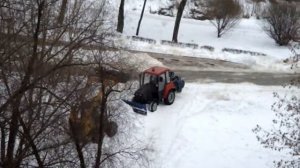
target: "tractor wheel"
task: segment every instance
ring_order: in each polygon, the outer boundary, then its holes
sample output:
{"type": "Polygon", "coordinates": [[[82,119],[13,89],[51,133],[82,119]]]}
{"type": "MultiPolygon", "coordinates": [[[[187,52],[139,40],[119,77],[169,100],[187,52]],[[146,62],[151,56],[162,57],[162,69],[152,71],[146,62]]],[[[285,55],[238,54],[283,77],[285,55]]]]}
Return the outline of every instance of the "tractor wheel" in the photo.
{"type": "Polygon", "coordinates": [[[167,98],[165,100],[164,98],[164,102],[167,106],[168,105],[174,104],[173,103],[175,99],[175,92],[174,91],[170,91],[168,94],[167,98]]]}
{"type": "Polygon", "coordinates": [[[184,88],[185,84],[185,81],[183,79],[180,87],[177,91],[180,93],[181,93],[183,88],[184,88]]]}
{"type": "Polygon", "coordinates": [[[149,111],[151,112],[155,112],[157,110],[157,106],[158,106],[157,102],[154,101],[150,103],[149,106],[149,111]]]}

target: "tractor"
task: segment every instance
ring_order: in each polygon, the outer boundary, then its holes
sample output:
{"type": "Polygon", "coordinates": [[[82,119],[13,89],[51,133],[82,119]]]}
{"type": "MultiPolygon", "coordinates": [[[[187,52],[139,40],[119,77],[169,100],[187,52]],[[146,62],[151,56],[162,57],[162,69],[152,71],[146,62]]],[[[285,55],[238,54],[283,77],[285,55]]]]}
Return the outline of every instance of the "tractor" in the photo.
{"type": "Polygon", "coordinates": [[[181,92],[186,82],[178,76],[176,76],[174,72],[167,68],[163,67],[156,66],[148,69],[139,75],[139,81],[140,85],[138,90],[134,93],[134,97],[131,101],[125,100],[123,101],[133,107],[134,112],[141,113],[139,114],[147,115],[147,108],[151,112],[156,111],[159,104],[163,103],[167,105],[172,105],[175,100],[175,92],[181,92]]]}

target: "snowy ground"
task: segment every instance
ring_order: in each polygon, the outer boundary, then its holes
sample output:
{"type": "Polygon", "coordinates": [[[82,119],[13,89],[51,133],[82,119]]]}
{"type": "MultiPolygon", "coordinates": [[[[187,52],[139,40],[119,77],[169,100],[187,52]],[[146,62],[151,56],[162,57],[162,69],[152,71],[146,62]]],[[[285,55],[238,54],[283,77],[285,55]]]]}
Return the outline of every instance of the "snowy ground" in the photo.
{"type": "MultiPolygon", "coordinates": [[[[203,21],[183,18],[180,25],[178,38],[179,42],[196,44],[200,46],[195,49],[184,47],[173,46],[162,44],[161,40],[172,40],[172,35],[175,22],[175,17],[164,16],[149,13],[157,10],[161,7],[165,7],[169,0],[148,0],[144,16],[141,25],[139,36],[156,40],[156,44],[150,44],[146,42],[132,40],[130,36],[135,36],[144,0],[128,0],[125,4],[125,17],[123,34],[118,34],[122,37],[113,38],[113,46],[123,48],[133,50],[169,54],[183,56],[189,56],[224,60],[244,64],[250,67],[251,71],[268,72],[286,72],[291,73],[290,66],[290,62],[286,63],[282,61],[293,56],[288,47],[280,47],[263,30],[264,25],[263,20],[257,20],[254,16],[247,19],[242,19],[239,24],[220,38],[217,38],[216,29],[208,20],[203,21]],[[244,53],[228,52],[222,50],[224,49],[233,49],[243,51],[244,53]],[[213,51],[200,47],[209,46],[213,48],[213,51]],[[255,55],[246,53],[248,51],[261,55],[255,55]]],[[[120,0],[110,2],[112,8],[110,11],[111,21],[113,21],[115,26],[117,25],[118,11],[120,0]]],[[[244,7],[245,13],[251,13],[253,4],[246,0],[240,0],[244,7]]],[[[268,4],[262,4],[263,7],[268,4]]],[[[296,72],[300,72],[299,68],[296,72]]]]}
{"type": "Polygon", "coordinates": [[[266,87],[244,83],[240,84],[204,84],[188,83],[181,94],[177,94],[176,101],[172,106],[160,105],[155,113],[149,113],[147,117],[140,116],[143,127],[141,129],[141,137],[146,139],[147,142],[153,141],[153,148],[155,151],[153,156],[154,160],[151,167],[158,168],[196,168],[200,167],[211,168],[251,168],[256,167],[263,168],[272,167],[274,160],[279,159],[282,154],[277,153],[264,148],[258,143],[252,129],[258,124],[265,128],[270,128],[273,115],[270,107],[275,100],[272,93],[275,91],[283,94],[286,90],[281,87],[270,86],[266,87]]]}
{"type": "MultiPolygon", "coordinates": [[[[290,64],[283,63],[283,60],[291,57],[293,55],[287,47],[281,47],[275,44],[275,43],[263,30],[262,25],[263,25],[262,21],[254,18],[244,19],[233,29],[225,34],[220,38],[216,38],[216,30],[209,21],[199,21],[188,19],[183,19],[181,25],[178,38],[180,42],[199,44],[200,47],[197,49],[185,48],[162,45],[160,41],[163,40],[172,40],[172,34],[175,18],[149,14],[145,14],[144,18],[141,25],[140,36],[157,40],[157,44],[150,44],[143,42],[132,42],[127,46],[131,49],[143,51],[163,53],[186,56],[201,57],[226,60],[234,62],[242,63],[249,66],[254,70],[259,71],[277,71],[281,72],[290,70],[290,64]],[[255,56],[248,54],[239,54],[221,51],[225,48],[235,49],[255,52],[263,54],[267,56],[255,56]],[[206,49],[200,49],[201,46],[210,46],[214,48],[214,51],[210,51],[206,49]]],[[[125,15],[125,25],[124,34],[128,36],[136,35],[135,33],[139,17],[139,13],[135,12],[127,11],[125,15]]]]}
{"type": "MultiPolygon", "coordinates": [[[[208,84],[202,83],[188,83],[181,94],[177,94],[175,103],[170,106],[160,105],[155,113],[148,113],[147,117],[137,115],[140,120],[136,124],[139,128],[138,136],[147,143],[151,142],[154,152],[151,156],[153,160],[150,167],[157,168],[252,168],[256,167],[263,168],[273,167],[273,161],[281,158],[286,155],[263,148],[252,131],[257,124],[266,129],[271,128],[274,115],[270,106],[276,101],[273,97],[273,92],[283,93],[288,91],[279,86],[261,86],[245,83],[232,84],[212,83],[208,84]]],[[[136,8],[126,6],[124,33],[120,40],[116,39],[116,44],[134,50],[188,56],[201,57],[226,60],[240,63],[250,66],[253,71],[278,72],[290,72],[290,64],[283,63],[284,59],[288,58],[292,55],[288,47],[278,47],[271,38],[266,35],[262,28],[262,22],[253,18],[242,20],[239,25],[220,38],[216,38],[216,29],[207,21],[197,21],[189,19],[183,19],[181,25],[178,38],[180,42],[199,44],[200,47],[196,49],[169,46],[161,44],[161,40],[171,40],[175,18],[150,14],[146,12],[141,25],[140,37],[155,39],[155,44],[132,40],[128,37],[135,35],[141,7],[140,0],[136,8]],[[237,54],[221,51],[225,48],[236,49],[261,53],[267,56],[255,56],[248,54],[237,54]],[[199,48],[202,46],[212,46],[215,51],[199,48]]],[[[148,60],[148,58],[143,59],[139,60],[148,60]]]]}
{"type": "MultiPolygon", "coordinates": [[[[171,17],[155,14],[151,14],[150,11],[155,11],[166,5],[168,0],[149,0],[147,3],[145,13],[141,25],[139,36],[156,40],[156,44],[150,44],[146,42],[132,40],[130,37],[135,35],[144,0],[128,0],[125,4],[125,15],[124,30],[121,37],[113,38],[113,46],[124,48],[132,50],[169,54],[183,56],[189,56],[224,60],[244,64],[250,67],[251,71],[270,72],[291,72],[290,67],[290,63],[284,63],[283,60],[289,58],[293,55],[288,47],[280,47],[263,31],[263,21],[252,17],[249,19],[242,19],[239,24],[220,38],[217,38],[216,29],[208,20],[203,21],[184,18],[182,20],[180,26],[178,38],[179,42],[197,44],[199,47],[195,49],[184,47],[173,46],[162,44],[161,40],[172,40],[172,35],[175,21],[175,17],[171,17]],[[254,52],[262,55],[255,55],[247,53],[242,53],[226,52],[222,50],[225,49],[233,49],[254,52]],[[213,51],[200,47],[209,46],[213,48],[213,51]]],[[[110,12],[111,19],[116,26],[120,1],[111,1],[112,10],[110,12]]],[[[252,9],[251,4],[245,2],[241,0],[244,6],[247,11],[252,9]]]]}

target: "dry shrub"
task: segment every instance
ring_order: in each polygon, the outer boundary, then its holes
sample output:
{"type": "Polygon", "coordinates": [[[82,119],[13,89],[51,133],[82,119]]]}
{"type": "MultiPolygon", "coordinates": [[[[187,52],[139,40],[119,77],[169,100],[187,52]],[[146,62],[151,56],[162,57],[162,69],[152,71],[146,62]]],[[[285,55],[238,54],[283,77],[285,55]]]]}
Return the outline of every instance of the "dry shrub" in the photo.
{"type": "Polygon", "coordinates": [[[291,40],[295,40],[297,37],[298,32],[300,29],[300,23],[299,21],[300,13],[297,9],[295,5],[287,3],[274,3],[270,5],[270,6],[266,11],[266,18],[265,20],[266,24],[264,27],[264,29],[269,36],[273,39],[274,39],[277,44],[281,46],[288,45],[291,40]]]}

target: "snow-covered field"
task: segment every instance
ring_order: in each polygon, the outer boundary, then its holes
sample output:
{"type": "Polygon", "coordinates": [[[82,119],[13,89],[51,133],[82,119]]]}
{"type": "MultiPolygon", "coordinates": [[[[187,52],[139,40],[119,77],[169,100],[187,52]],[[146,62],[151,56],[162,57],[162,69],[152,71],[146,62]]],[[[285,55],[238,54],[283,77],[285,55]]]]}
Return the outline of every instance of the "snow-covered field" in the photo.
{"type": "Polygon", "coordinates": [[[247,83],[237,84],[208,84],[188,83],[182,93],[176,95],[176,99],[173,105],[169,106],[165,105],[160,105],[157,111],[153,113],[149,112],[147,117],[140,116],[142,125],[140,137],[147,142],[153,142],[154,153],[152,156],[154,160],[151,167],[156,168],[197,168],[201,167],[210,168],[265,168],[273,166],[273,161],[284,155],[267,149],[263,148],[256,139],[256,135],[251,130],[258,124],[266,129],[271,128],[273,114],[271,107],[275,100],[273,97],[273,92],[285,93],[287,90],[281,87],[269,86],[259,86],[247,83]]]}
{"type": "MultiPolygon", "coordinates": [[[[161,40],[172,40],[172,35],[175,21],[175,17],[171,17],[154,14],[150,14],[150,11],[157,11],[160,7],[164,7],[168,3],[167,0],[149,0],[147,3],[145,13],[141,25],[139,36],[156,40],[156,44],[150,44],[145,42],[128,40],[129,39],[118,39],[117,42],[120,47],[126,47],[132,50],[171,54],[183,56],[191,56],[225,60],[244,64],[249,66],[253,71],[276,72],[290,72],[290,64],[282,62],[285,59],[290,58],[292,54],[288,47],[280,47],[264,32],[263,27],[264,25],[263,20],[258,20],[254,17],[250,17],[249,19],[242,19],[239,24],[220,38],[217,38],[216,29],[208,20],[203,21],[183,18],[181,22],[178,37],[179,42],[188,43],[192,43],[200,46],[196,49],[171,46],[161,44],[161,40]],[[265,54],[265,56],[241,53],[223,52],[225,48],[247,51],[265,54]],[[215,50],[211,51],[205,48],[200,48],[203,46],[210,46],[215,50]]],[[[128,0],[125,4],[125,20],[123,36],[128,37],[135,35],[139,19],[143,4],[143,0],[128,0]]],[[[119,1],[115,1],[111,3],[114,7],[115,21],[117,21],[117,16],[119,4],[119,1]]],[[[244,10],[251,10],[251,3],[247,3],[241,0],[242,4],[247,6],[244,10]]],[[[190,8],[188,4],[186,8],[190,8]]]]}
{"type": "MultiPolygon", "coordinates": [[[[150,44],[143,42],[132,42],[127,46],[130,48],[136,50],[161,53],[165,53],[186,56],[202,57],[216,59],[221,59],[244,64],[249,66],[256,71],[290,71],[290,64],[283,63],[284,59],[290,58],[292,54],[288,47],[281,47],[275,44],[275,43],[263,30],[263,22],[254,18],[246,19],[242,19],[240,23],[234,28],[226,33],[221,38],[217,38],[215,27],[208,21],[198,21],[190,19],[182,19],[178,38],[180,42],[199,44],[199,48],[197,49],[186,48],[162,45],[160,40],[171,40],[172,38],[173,29],[175,18],[149,14],[145,14],[144,18],[142,22],[139,36],[154,39],[158,42],[155,44],[150,44]],[[239,54],[221,51],[225,48],[235,49],[260,53],[267,56],[260,56],[262,55],[255,56],[248,54],[239,54]],[[214,48],[214,51],[210,51],[206,49],[201,49],[200,46],[210,46],[214,48]]],[[[135,12],[127,11],[125,15],[125,25],[124,34],[128,36],[135,35],[137,25],[139,17],[139,13],[135,12]]]]}

